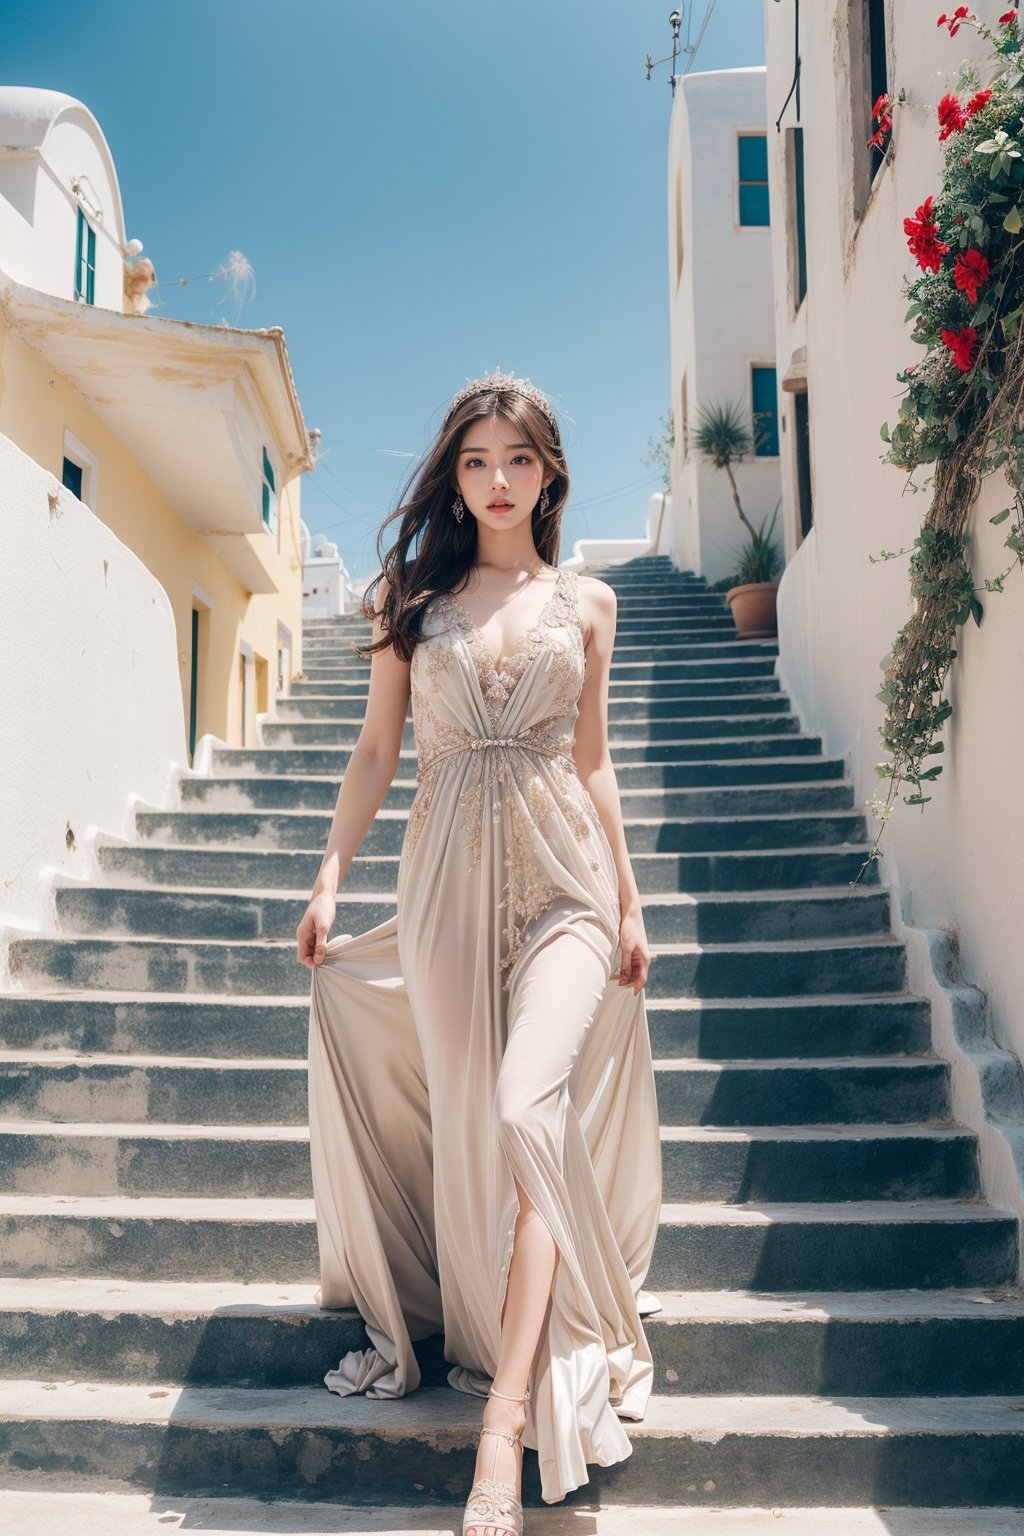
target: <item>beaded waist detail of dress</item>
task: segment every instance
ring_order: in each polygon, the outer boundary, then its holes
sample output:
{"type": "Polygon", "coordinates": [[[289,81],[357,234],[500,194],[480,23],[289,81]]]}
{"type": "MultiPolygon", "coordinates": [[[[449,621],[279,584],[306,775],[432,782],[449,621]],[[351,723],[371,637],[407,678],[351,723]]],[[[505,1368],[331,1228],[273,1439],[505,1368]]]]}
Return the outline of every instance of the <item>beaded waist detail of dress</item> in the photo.
{"type": "Polygon", "coordinates": [[[530,752],[537,752],[549,757],[562,757],[575,768],[575,760],[570,749],[561,745],[551,745],[530,738],[530,727],[514,735],[495,737],[467,735],[465,741],[451,745],[431,754],[418,768],[416,778],[421,782],[427,772],[438,763],[452,756],[466,752],[474,752],[490,748],[516,748],[530,752]]]}

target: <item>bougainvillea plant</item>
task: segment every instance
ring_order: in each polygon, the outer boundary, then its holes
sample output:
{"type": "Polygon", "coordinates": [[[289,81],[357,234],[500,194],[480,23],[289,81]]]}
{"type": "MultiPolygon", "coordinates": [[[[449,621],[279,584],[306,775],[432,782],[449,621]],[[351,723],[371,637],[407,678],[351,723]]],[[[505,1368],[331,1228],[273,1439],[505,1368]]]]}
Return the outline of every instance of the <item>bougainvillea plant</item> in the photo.
{"type": "MultiPolygon", "coordinates": [[[[875,796],[869,804],[882,825],[857,880],[877,856],[879,841],[901,785],[910,789],[903,801],[922,807],[932,797],[924,791],[941,773],[941,765],[926,762],[944,750],[941,732],[953,709],[944,692],[959,628],[971,618],[980,625],[983,610],[965,548],[968,520],[984,476],[1002,467],[1014,501],[989,520],[996,525],[1011,520],[1005,545],[1013,557],[1003,572],[982,582],[987,591],[1000,591],[1013,566],[1024,563],[1024,177],[1024,73],[1017,8],[1003,12],[993,31],[963,4],[937,20],[954,38],[961,26],[971,26],[991,43],[996,63],[984,90],[973,67],[962,69],[957,91],[944,94],[937,105],[938,139],[944,146],[943,183],[904,220],[904,233],[921,275],[905,282],[913,340],[926,349],[923,357],[896,375],[906,389],[895,425],[882,424],[881,436],[890,446],[882,460],[912,473],[921,464],[934,463],[931,504],[912,551],[881,551],[882,560],[908,553],[914,611],[883,660],[884,684],[877,696],[887,707],[880,733],[888,757],[875,771],[890,782],[887,797],[875,796]]],[[[868,143],[881,148],[892,129],[893,104],[886,94],[875,102],[871,118],[878,126],[868,143]]]]}

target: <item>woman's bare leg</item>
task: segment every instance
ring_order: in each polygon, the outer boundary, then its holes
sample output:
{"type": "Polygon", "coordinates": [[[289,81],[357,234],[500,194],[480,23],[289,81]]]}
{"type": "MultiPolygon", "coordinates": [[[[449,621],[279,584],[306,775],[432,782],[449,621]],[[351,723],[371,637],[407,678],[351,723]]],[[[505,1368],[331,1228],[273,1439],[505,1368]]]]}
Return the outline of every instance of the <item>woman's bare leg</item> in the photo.
{"type": "MultiPolygon", "coordinates": [[[[529,1146],[559,1141],[571,1069],[606,984],[608,968],[591,947],[573,934],[561,933],[539,948],[516,990],[497,1094],[499,1134],[513,1167],[530,1165],[529,1146]]],[[[519,1205],[502,1314],[499,1356],[493,1380],[494,1391],[520,1399],[527,1389],[539,1341],[544,1330],[558,1259],[557,1246],[548,1226],[513,1173],[519,1205]]],[[[521,1448],[489,1435],[481,1437],[475,1474],[519,1487],[521,1448]]],[[[483,1425],[505,1434],[519,1434],[526,1420],[525,1404],[491,1396],[484,1406],[483,1425]]],[[[470,1528],[471,1536],[490,1536],[486,1524],[470,1528]]]]}
{"type": "MultiPolygon", "coordinates": [[[[518,1182],[514,1182],[521,1207],[517,1218],[502,1318],[501,1351],[493,1383],[495,1391],[520,1399],[527,1390],[531,1367],[546,1316],[557,1259],[557,1248],[548,1229],[518,1182]]],[[[518,1487],[521,1449],[488,1435],[481,1438],[474,1477],[489,1477],[518,1487]]],[[[526,1419],[525,1404],[494,1396],[487,1399],[482,1420],[485,1427],[509,1434],[520,1434],[526,1419]]]]}

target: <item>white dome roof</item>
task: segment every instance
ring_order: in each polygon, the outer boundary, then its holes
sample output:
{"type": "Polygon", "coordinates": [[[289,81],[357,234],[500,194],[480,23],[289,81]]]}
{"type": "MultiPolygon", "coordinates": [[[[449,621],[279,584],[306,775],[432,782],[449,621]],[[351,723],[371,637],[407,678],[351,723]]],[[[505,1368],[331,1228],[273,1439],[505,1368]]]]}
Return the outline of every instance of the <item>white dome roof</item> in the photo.
{"type": "Polygon", "coordinates": [[[91,118],[92,114],[80,101],[64,93],[39,87],[0,85],[0,147],[27,149],[41,147],[51,124],[68,109],[78,109],[91,118]]]}

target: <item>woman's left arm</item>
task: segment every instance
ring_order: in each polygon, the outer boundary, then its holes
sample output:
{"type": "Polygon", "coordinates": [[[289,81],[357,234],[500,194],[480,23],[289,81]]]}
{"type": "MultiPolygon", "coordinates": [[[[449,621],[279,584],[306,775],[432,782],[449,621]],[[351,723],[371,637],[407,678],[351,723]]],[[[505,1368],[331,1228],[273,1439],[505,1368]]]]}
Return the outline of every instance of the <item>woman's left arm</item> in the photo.
{"type": "Polygon", "coordinates": [[[650,961],[650,951],[644,926],[640,896],[627,849],[618,786],[608,744],[608,708],[610,667],[616,629],[617,597],[610,585],[594,577],[581,577],[579,585],[580,612],[586,628],[589,624],[589,636],[585,643],[586,671],[579,700],[573,752],[579,777],[593,800],[613,854],[618,878],[622,962],[619,973],[619,985],[631,985],[637,994],[646,982],[650,961]]]}

